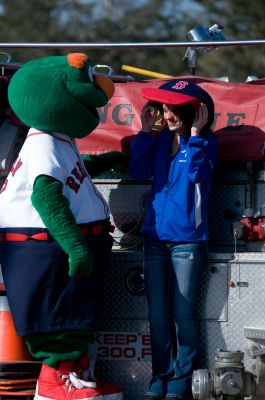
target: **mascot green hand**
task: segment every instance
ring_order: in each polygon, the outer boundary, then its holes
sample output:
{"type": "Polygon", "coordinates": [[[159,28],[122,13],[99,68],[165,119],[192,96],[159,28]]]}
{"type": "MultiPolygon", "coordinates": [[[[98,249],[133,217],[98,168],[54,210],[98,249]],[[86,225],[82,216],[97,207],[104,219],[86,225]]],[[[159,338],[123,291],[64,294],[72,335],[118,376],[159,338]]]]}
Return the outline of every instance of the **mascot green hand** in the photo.
{"type": "Polygon", "coordinates": [[[36,179],[33,192],[31,199],[33,205],[38,212],[45,225],[56,240],[61,246],[65,253],[69,255],[69,277],[77,277],[88,276],[92,271],[92,265],[93,257],[84,237],[76,224],[74,217],[69,206],[69,201],[62,195],[62,184],[54,179],[44,175],[42,175],[36,179]]]}
{"type": "Polygon", "coordinates": [[[129,155],[121,152],[116,151],[112,151],[98,155],[83,155],[84,164],[88,172],[92,178],[97,176],[105,172],[110,170],[114,170],[115,172],[128,173],[129,155]]]}
{"type": "MultiPolygon", "coordinates": [[[[85,54],[74,53],[64,57],[49,57],[29,62],[18,71],[12,79],[9,89],[9,100],[13,109],[25,125],[32,126],[41,132],[45,132],[51,135],[62,134],[72,139],[84,137],[94,130],[100,121],[96,108],[105,105],[112,96],[114,91],[112,80],[96,75],[94,83],[91,71],[92,65],[85,54]]],[[[31,199],[33,205],[39,214],[44,224],[69,257],[69,276],[74,277],[88,276],[92,271],[92,254],[76,222],[67,199],[63,193],[63,184],[52,176],[40,175],[35,180],[31,199]]],[[[106,169],[105,163],[102,170],[106,169]]],[[[71,146],[75,146],[73,140],[71,146]]]]}

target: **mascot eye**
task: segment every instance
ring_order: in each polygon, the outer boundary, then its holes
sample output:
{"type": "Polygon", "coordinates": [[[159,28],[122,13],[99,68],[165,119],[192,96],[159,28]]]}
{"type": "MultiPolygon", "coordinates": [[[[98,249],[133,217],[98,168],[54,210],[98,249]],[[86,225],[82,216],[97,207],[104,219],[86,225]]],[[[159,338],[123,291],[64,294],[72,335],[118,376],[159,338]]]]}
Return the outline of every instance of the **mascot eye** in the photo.
{"type": "Polygon", "coordinates": [[[89,79],[91,82],[94,82],[94,78],[95,72],[94,67],[93,67],[90,65],[88,65],[88,69],[87,71],[89,79]]]}

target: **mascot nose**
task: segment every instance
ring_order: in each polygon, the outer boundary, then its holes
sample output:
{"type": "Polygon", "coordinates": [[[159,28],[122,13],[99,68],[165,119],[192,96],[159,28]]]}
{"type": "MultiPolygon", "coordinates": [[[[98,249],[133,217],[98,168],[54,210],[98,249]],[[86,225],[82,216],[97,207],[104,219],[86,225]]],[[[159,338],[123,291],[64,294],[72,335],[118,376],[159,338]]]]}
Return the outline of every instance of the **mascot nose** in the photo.
{"type": "Polygon", "coordinates": [[[115,88],[113,81],[111,79],[101,75],[95,75],[95,81],[98,86],[104,91],[108,99],[108,100],[112,98],[114,94],[115,88]]]}

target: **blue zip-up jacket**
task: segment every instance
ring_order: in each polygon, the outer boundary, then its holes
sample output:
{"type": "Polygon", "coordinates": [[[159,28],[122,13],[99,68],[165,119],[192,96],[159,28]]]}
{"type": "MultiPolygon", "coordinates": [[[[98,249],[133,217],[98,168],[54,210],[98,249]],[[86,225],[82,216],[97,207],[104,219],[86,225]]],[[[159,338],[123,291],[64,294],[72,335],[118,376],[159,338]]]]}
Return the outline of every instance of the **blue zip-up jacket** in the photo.
{"type": "Polygon", "coordinates": [[[216,160],[217,150],[217,141],[215,135],[211,133],[203,136],[181,137],[180,148],[173,158],[170,154],[174,134],[167,129],[155,135],[140,131],[132,143],[129,169],[131,177],[138,180],[146,180],[153,177],[152,187],[147,199],[145,215],[141,231],[144,234],[163,241],[174,242],[193,242],[204,241],[208,239],[207,207],[213,168],[216,160]]]}

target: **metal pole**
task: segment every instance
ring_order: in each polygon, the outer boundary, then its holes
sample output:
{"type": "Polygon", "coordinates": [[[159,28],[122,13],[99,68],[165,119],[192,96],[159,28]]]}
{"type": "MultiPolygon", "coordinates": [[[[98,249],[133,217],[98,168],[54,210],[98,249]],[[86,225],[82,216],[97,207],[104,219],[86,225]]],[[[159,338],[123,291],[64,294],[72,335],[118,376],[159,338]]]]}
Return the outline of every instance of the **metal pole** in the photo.
{"type": "Polygon", "coordinates": [[[203,47],[219,47],[242,46],[254,46],[265,45],[265,38],[260,40],[237,40],[225,41],[203,42],[152,42],[148,43],[144,42],[134,43],[0,43],[0,48],[65,48],[88,49],[105,49],[128,48],[159,48],[164,47],[168,48],[171,47],[175,48],[188,47],[194,48],[203,47]]]}

